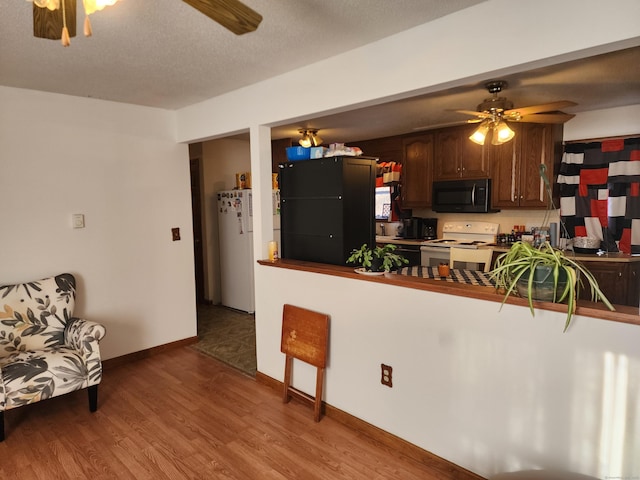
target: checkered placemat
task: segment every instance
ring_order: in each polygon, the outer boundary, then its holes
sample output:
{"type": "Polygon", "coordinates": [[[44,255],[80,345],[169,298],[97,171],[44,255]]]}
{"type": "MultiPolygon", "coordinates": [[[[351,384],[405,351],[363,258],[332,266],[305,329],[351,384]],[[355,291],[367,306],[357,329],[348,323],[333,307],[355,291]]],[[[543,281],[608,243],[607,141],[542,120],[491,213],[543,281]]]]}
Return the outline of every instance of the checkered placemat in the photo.
{"type": "Polygon", "coordinates": [[[412,267],[404,267],[395,272],[399,275],[404,275],[443,280],[449,282],[463,283],[484,286],[495,286],[494,282],[490,280],[489,274],[481,271],[461,269],[451,269],[449,277],[441,277],[438,272],[438,268],[429,266],[414,266],[412,267]]]}

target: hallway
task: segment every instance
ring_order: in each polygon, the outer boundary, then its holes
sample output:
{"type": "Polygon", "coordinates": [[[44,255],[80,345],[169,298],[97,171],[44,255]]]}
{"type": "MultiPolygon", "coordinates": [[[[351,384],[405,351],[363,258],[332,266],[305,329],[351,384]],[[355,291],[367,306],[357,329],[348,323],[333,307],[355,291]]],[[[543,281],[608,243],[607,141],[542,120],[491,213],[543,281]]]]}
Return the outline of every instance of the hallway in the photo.
{"type": "Polygon", "coordinates": [[[198,341],[192,348],[211,356],[235,368],[252,377],[256,375],[255,315],[239,311],[219,305],[211,305],[197,304],[197,319],[198,341]]]}

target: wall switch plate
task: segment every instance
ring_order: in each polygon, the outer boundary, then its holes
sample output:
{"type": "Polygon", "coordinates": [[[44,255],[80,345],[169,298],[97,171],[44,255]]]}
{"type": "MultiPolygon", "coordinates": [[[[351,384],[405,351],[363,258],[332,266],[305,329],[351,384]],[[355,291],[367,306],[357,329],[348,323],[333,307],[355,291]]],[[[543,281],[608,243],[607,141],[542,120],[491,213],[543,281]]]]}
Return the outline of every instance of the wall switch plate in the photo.
{"type": "Polygon", "coordinates": [[[74,229],[83,228],[85,227],[84,216],[83,214],[73,214],[72,217],[72,224],[74,229]]]}
{"type": "Polygon", "coordinates": [[[181,239],[180,236],[180,229],[177,227],[171,229],[172,235],[172,240],[174,241],[178,241],[181,239]]]}

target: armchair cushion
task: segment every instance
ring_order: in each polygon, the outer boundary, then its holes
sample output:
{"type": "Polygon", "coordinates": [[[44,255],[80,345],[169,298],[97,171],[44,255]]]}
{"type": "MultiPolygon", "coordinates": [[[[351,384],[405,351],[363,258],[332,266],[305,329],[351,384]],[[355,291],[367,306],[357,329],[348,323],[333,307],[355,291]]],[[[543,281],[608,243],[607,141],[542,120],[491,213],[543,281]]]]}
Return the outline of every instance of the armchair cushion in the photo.
{"type": "Polygon", "coordinates": [[[82,358],[75,349],[67,347],[54,347],[38,351],[26,351],[13,354],[0,360],[0,368],[6,393],[4,409],[6,410],[42,400],[87,387],[88,383],[88,371],[82,358]]]}

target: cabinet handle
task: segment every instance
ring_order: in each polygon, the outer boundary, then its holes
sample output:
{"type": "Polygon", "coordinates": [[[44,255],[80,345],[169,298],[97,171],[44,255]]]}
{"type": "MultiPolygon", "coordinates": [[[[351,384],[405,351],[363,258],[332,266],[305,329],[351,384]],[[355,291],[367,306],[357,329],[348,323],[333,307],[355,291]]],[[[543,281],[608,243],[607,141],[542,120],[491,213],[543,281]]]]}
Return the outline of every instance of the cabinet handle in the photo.
{"type": "Polygon", "coordinates": [[[621,277],[622,277],[622,272],[618,272],[618,276],[621,277]]]}

